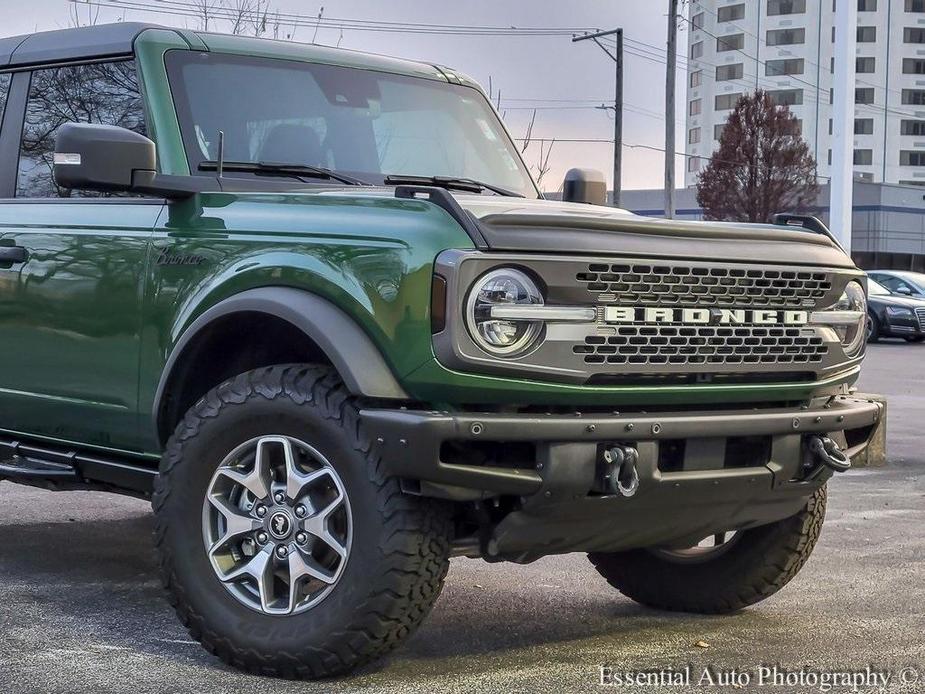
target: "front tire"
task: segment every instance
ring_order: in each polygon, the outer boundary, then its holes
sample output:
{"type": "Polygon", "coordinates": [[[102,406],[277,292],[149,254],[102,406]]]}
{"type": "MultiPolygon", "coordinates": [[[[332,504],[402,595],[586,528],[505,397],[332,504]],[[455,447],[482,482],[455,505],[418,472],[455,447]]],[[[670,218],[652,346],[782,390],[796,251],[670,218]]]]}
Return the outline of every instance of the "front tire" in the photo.
{"type": "Polygon", "coordinates": [[[692,550],[681,552],[641,549],[615,553],[593,553],[588,556],[597,570],[610,584],[626,596],[642,604],[662,610],[710,614],[734,612],[765,599],[778,591],[794,577],[807,561],[818,539],[824,520],[826,504],[826,487],[821,487],[810,499],[805,508],[792,517],[770,524],[738,532],[727,546],[718,546],[712,554],[708,550],[698,555],[692,550]]]}
{"type": "Polygon", "coordinates": [[[268,367],[246,373],[213,389],[188,412],[169,441],[162,461],[153,501],[161,575],[172,605],[193,638],[228,664],[257,674],[304,679],[341,675],[386,653],[407,638],[425,618],[439,594],[449,565],[449,516],[444,506],[403,494],[396,479],[384,477],[364,437],[357,409],[336,374],[326,368],[294,365],[268,367]]]}

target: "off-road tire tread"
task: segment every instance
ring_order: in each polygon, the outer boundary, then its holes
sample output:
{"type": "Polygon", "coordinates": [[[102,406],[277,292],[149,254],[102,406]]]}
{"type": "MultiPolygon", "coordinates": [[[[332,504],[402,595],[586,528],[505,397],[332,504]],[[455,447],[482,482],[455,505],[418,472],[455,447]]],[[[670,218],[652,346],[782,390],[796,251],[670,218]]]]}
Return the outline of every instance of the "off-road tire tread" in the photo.
{"type": "MultiPolygon", "coordinates": [[[[673,565],[663,561],[660,571],[653,571],[652,557],[644,554],[645,550],[617,553],[591,553],[588,558],[610,585],[627,597],[641,604],[661,610],[708,614],[718,614],[734,612],[766,599],[784,587],[805,565],[820,535],[825,515],[827,491],[825,485],[817,490],[800,513],[774,524],[754,529],[770,540],[748,548],[748,535],[742,537],[739,548],[749,552],[747,568],[737,574],[737,580],[724,583],[709,581],[695,583],[679,580],[673,565]]],[[[713,561],[722,562],[729,555],[722,555],[713,561]]]]}
{"type": "Polygon", "coordinates": [[[336,373],[329,368],[310,365],[287,365],[262,368],[239,375],[211,390],[187,412],[167,444],[151,503],[156,514],[155,539],[162,582],[170,602],[191,637],[201,643],[205,649],[231,666],[254,674],[292,679],[317,679],[346,673],[388,653],[414,632],[430,611],[440,593],[448,569],[450,522],[446,508],[437,502],[408,496],[402,492],[397,479],[386,476],[364,433],[356,404],[336,373]],[[331,634],[328,648],[297,652],[262,653],[252,649],[244,649],[209,628],[206,619],[191,606],[174,570],[176,559],[166,538],[167,520],[162,514],[172,490],[171,477],[179,465],[190,464],[183,456],[185,444],[197,436],[203,423],[220,415],[226,409],[244,405],[255,398],[274,399],[287,398],[342,426],[353,448],[366,458],[369,481],[377,487],[378,504],[386,526],[379,547],[383,569],[379,589],[356,611],[354,620],[340,631],[331,634]]]}

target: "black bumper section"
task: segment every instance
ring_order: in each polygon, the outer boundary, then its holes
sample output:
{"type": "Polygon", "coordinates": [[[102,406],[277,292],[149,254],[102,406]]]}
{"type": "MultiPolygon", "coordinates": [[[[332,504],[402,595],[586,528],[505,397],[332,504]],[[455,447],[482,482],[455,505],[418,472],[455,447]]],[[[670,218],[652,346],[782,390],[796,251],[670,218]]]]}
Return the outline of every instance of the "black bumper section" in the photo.
{"type": "Polygon", "coordinates": [[[597,415],[520,415],[382,410],[362,410],[361,417],[387,472],[411,482],[421,494],[467,501],[509,494],[523,499],[519,509],[507,515],[494,530],[485,552],[499,558],[526,560],[550,553],[572,551],[609,551],[701,539],[714,532],[763,524],[791,516],[833,473],[822,465],[808,467],[807,434],[828,434],[852,456],[864,450],[882,411],[878,402],[840,395],[819,406],[803,408],[597,415]],[[632,498],[594,493],[601,444],[626,443],[638,449],[639,490],[632,498]],[[441,460],[443,443],[524,442],[535,444],[535,459],[528,464],[462,465],[441,460]],[[729,466],[721,459],[726,439],[737,437],[765,437],[770,447],[759,465],[729,466]],[[681,465],[668,471],[659,468],[659,446],[680,440],[687,444],[681,465]]]}
{"type": "MultiPolygon", "coordinates": [[[[390,474],[404,478],[502,494],[529,496],[540,491],[545,481],[542,469],[522,469],[498,466],[476,466],[449,464],[440,460],[441,445],[447,441],[479,441],[536,442],[540,449],[570,444],[573,454],[583,447],[593,452],[599,442],[656,442],[663,440],[744,436],[769,436],[797,440],[810,433],[836,434],[848,430],[857,430],[872,426],[879,420],[881,405],[871,401],[839,396],[824,406],[809,409],[737,410],[722,412],[614,415],[607,416],[551,415],[457,414],[403,410],[363,410],[361,416],[390,474]]],[[[848,452],[852,455],[862,450],[864,445],[857,445],[848,452]]]]}

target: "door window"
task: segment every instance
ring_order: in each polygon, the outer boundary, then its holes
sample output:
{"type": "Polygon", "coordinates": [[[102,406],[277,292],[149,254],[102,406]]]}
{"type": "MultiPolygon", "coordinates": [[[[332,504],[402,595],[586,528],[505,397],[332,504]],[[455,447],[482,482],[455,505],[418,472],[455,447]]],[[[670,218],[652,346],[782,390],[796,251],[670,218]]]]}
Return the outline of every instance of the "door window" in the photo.
{"type": "Polygon", "coordinates": [[[57,129],[67,122],[94,123],[123,127],[146,135],[144,112],[134,61],[107,62],[36,70],[32,74],[21,144],[16,193],[17,197],[37,198],[78,196],[85,197],[99,197],[100,193],[88,191],[74,191],[58,187],[53,178],[53,156],[57,129]]]}
{"type": "Polygon", "coordinates": [[[897,277],[884,275],[877,278],[881,285],[894,292],[903,292],[911,294],[918,293],[912,285],[897,277]]]}

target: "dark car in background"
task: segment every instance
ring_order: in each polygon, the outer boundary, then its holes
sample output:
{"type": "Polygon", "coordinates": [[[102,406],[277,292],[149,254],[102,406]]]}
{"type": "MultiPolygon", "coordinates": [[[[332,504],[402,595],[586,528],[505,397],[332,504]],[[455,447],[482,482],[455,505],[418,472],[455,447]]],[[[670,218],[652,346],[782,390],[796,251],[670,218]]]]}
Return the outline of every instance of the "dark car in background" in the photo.
{"type": "Polygon", "coordinates": [[[875,342],[882,337],[892,337],[903,338],[911,342],[920,342],[925,340],[925,298],[919,298],[892,291],[871,277],[868,281],[868,342],[875,342]]]}

